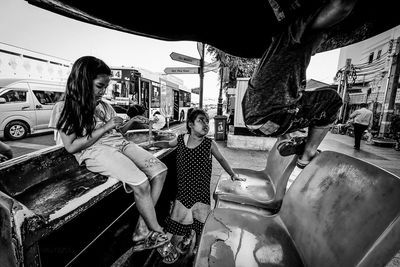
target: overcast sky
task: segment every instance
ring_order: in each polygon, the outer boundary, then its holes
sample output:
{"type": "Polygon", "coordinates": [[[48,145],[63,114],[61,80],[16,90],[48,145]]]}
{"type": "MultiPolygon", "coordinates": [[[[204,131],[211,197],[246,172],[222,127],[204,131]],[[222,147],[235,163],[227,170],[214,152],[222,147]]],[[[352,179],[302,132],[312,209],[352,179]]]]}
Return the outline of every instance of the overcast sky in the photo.
{"type": "MultiPolygon", "coordinates": [[[[111,66],[141,67],[154,72],[162,72],[167,67],[190,67],[190,65],[172,60],[169,56],[171,52],[175,52],[198,58],[197,44],[193,42],[168,42],[142,37],[107,29],[70,19],[33,6],[22,0],[0,0],[0,42],[59,57],[73,61],[84,55],[92,55],[102,59],[111,66]]],[[[307,72],[307,79],[313,79],[332,84],[337,68],[339,49],[313,56],[307,72]]],[[[204,78],[204,97],[218,99],[219,82],[214,72],[207,72],[204,78]]],[[[183,74],[176,76],[182,79],[188,88],[199,87],[199,74],[183,74]]],[[[208,55],[206,61],[211,61],[208,55]]]]}

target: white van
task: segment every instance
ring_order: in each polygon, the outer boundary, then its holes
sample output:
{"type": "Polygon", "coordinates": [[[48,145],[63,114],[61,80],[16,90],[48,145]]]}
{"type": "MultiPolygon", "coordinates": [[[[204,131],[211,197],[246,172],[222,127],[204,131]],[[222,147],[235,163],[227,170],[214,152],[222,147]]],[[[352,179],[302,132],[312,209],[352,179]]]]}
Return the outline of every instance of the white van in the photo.
{"type": "Polygon", "coordinates": [[[48,126],[49,121],[52,109],[55,103],[63,98],[65,91],[65,83],[60,82],[26,79],[19,79],[14,78],[10,79],[0,79],[0,138],[6,138],[12,140],[22,139],[28,134],[38,133],[48,131],[53,131],[48,126]]]}

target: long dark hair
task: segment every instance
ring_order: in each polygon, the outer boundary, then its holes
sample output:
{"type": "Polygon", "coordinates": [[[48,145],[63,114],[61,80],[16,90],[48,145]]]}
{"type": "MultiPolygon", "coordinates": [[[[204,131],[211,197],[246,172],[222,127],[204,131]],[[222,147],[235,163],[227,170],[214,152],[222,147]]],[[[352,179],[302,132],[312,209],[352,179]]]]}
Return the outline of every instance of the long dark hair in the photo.
{"type": "Polygon", "coordinates": [[[57,124],[57,129],[60,129],[68,135],[74,133],[78,136],[82,136],[85,134],[90,137],[95,127],[95,114],[96,102],[93,90],[93,79],[94,81],[99,74],[111,75],[111,69],[100,59],[90,56],[84,56],[75,61],[73,65],[67,81],[64,106],[57,124]]]}
{"type": "Polygon", "coordinates": [[[198,108],[191,108],[188,110],[187,117],[186,125],[188,133],[191,134],[191,128],[189,126],[189,122],[194,123],[198,115],[203,115],[208,118],[209,117],[207,113],[202,109],[198,108]]]}

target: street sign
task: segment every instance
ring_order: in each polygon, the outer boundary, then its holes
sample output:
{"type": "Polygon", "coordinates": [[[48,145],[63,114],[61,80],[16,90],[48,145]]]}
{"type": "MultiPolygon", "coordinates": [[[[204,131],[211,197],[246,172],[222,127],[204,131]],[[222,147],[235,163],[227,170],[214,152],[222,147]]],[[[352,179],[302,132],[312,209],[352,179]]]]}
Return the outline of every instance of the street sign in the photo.
{"type": "Polygon", "coordinates": [[[203,53],[204,47],[203,43],[199,42],[197,42],[197,49],[199,53],[200,57],[202,57],[203,53]]]}
{"type": "Polygon", "coordinates": [[[191,92],[195,94],[200,94],[200,88],[198,87],[194,88],[193,89],[192,87],[191,92]]]}
{"type": "Polygon", "coordinates": [[[218,69],[220,65],[220,61],[215,61],[215,62],[208,64],[204,66],[203,71],[204,73],[207,72],[211,71],[218,72],[218,69]]]}
{"type": "Polygon", "coordinates": [[[195,58],[181,54],[174,52],[170,54],[171,59],[182,62],[198,66],[200,66],[200,59],[195,58]]]}
{"type": "Polygon", "coordinates": [[[167,74],[199,74],[199,67],[168,67],[164,69],[164,72],[167,74]]]}

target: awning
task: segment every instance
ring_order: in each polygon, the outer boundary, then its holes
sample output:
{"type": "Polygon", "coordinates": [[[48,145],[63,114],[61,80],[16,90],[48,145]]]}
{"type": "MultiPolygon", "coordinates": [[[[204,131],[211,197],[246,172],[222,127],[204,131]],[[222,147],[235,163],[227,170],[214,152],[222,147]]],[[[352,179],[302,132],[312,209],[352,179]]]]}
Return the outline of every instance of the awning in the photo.
{"type": "MultiPolygon", "coordinates": [[[[199,1],[178,0],[172,1],[149,1],[117,0],[101,2],[92,0],[26,0],[31,4],[62,15],[93,24],[138,35],[165,40],[176,41],[180,40],[197,41],[212,45],[230,54],[243,57],[261,57],[272,37],[277,31],[299,15],[301,9],[314,9],[326,0],[250,0],[243,2],[205,0],[199,1]],[[281,10],[289,10],[284,17],[281,10]]],[[[400,17],[397,9],[393,6],[395,1],[383,0],[377,2],[373,0],[359,0],[350,16],[332,28],[328,31],[329,38],[319,47],[319,52],[342,47],[360,41],[390,29],[400,24],[400,17]]]]}

